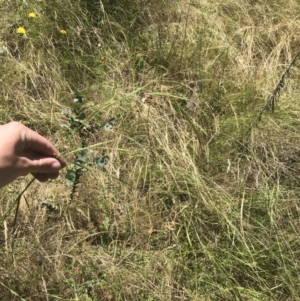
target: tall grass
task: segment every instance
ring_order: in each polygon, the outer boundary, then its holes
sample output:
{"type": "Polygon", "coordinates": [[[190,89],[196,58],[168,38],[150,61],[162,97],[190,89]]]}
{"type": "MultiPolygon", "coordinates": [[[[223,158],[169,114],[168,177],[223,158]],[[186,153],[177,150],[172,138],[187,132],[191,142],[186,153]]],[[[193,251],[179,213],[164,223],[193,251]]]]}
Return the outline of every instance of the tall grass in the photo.
{"type": "MultiPolygon", "coordinates": [[[[0,81],[1,98],[0,115],[2,123],[14,120],[20,121],[50,139],[72,165],[83,138],[74,131],[67,132],[61,125],[67,122],[61,111],[71,106],[74,88],[84,95],[85,111],[95,125],[115,117],[118,123],[109,131],[97,131],[89,135],[84,144],[98,156],[109,155],[109,164],[104,168],[89,167],[81,177],[70,200],[71,189],[65,185],[64,172],[59,179],[45,184],[33,183],[24,194],[20,203],[16,228],[13,211],[1,222],[0,292],[1,300],[276,300],[297,300],[299,293],[299,160],[299,113],[298,60],[294,62],[273,112],[266,112],[256,126],[252,126],[281,77],[298,51],[299,5],[297,1],[253,1],[235,0],[213,1],[175,1],[171,0],[139,1],[25,1],[10,0],[1,2],[0,40],[1,56],[0,81]],[[40,207],[44,200],[58,207],[52,211],[40,207]],[[26,36],[15,33],[19,26],[26,28],[26,36]],[[28,19],[28,12],[36,12],[37,18],[28,19]]],[[[28,183],[29,178],[22,178],[1,190],[0,212],[3,219],[15,199],[28,183]]]]}

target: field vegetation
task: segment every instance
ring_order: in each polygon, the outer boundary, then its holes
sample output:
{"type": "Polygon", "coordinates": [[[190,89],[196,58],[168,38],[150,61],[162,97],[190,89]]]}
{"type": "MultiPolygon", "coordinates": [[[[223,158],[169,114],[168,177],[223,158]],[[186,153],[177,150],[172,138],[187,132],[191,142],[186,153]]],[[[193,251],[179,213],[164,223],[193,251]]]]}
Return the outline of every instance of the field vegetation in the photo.
{"type": "Polygon", "coordinates": [[[25,177],[0,190],[0,300],[135,301],[280,300],[285,301],[298,300],[300,295],[300,144],[300,84],[299,54],[300,46],[300,3],[296,0],[64,0],[2,0],[0,27],[0,124],[17,120],[51,140],[69,164],[58,179],[42,184],[25,177]]]}

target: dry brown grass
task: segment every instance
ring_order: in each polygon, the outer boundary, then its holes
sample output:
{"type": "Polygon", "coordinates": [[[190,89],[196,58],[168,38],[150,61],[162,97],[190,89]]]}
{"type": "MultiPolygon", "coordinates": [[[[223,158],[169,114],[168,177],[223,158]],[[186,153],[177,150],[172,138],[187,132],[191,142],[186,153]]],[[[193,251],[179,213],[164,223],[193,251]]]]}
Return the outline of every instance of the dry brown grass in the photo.
{"type": "MultiPolygon", "coordinates": [[[[294,66],[277,102],[274,115],[266,111],[257,127],[247,132],[299,48],[299,5],[297,1],[247,1],[239,0],[207,1],[197,0],[190,4],[185,1],[115,1],[113,5],[109,1],[97,2],[71,1],[23,2],[11,0],[1,4],[2,16],[0,45],[5,50],[1,57],[1,97],[0,116],[3,123],[13,120],[20,121],[52,140],[71,165],[81,145],[81,137],[74,131],[67,131],[59,126],[67,121],[60,111],[68,108],[72,100],[72,87],[83,92],[87,116],[97,112],[89,122],[99,124],[112,117],[117,118],[117,125],[110,131],[101,131],[89,135],[86,142],[89,147],[101,142],[100,146],[92,148],[95,156],[109,155],[109,165],[104,168],[90,166],[80,178],[74,197],[70,200],[70,188],[65,185],[64,174],[57,180],[45,184],[33,183],[22,198],[15,234],[13,212],[1,223],[0,292],[1,300],[242,300],[297,300],[299,293],[298,227],[299,223],[299,148],[298,61],[294,66]],[[59,208],[51,212],[40,206],[45,199],[59,208]],[[27,37],[18,36],[14,31],[21,25],[27,29],[27,37]],[[27,13],[34,10],[38,17],[28,21],[27,13]],[[59,29],[66,29],[67,35],[60,35],[59,29]]],[[[0,212],[2,217],[18,194],[30,180],[25,177],[2,189],[0,212]]]]}

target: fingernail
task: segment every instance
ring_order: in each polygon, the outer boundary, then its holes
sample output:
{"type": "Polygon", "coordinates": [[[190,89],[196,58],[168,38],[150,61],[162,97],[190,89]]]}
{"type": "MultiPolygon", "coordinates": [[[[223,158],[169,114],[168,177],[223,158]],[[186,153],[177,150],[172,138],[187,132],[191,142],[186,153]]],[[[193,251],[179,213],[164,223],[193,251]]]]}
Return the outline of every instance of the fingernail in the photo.
{"type": "Polygon", "coordinates": [[[51,166],[52,169],[60,169],[61,168],[61,164],[57,161],[58,162],[54,162],[51,166]]]}

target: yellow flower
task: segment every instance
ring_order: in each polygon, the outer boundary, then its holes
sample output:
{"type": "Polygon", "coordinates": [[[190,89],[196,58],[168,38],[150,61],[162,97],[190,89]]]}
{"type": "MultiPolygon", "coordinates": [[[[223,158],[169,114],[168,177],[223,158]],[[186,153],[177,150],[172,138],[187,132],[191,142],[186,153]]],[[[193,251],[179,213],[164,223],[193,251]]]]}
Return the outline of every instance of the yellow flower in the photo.
{"type": "Polygon", "coordinates": [[[28,18],[36,18],[36,14],[33,12],[31,12],[28,14],[28,18]]]}
{"type": "Polygon", "coordinates": [[[67,31],[63,29],[61,29],[60,32],[61,34],[66,35],[67,33],[67,31]]]}
{"type": "Polygon", "coordinates": [[[18,27],[16,31],[19,35],[20,34],[25,35],[26,34],[26,30],[22,27],[18,27]]]}

